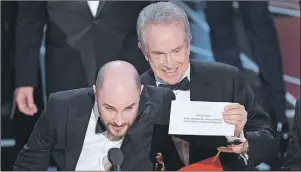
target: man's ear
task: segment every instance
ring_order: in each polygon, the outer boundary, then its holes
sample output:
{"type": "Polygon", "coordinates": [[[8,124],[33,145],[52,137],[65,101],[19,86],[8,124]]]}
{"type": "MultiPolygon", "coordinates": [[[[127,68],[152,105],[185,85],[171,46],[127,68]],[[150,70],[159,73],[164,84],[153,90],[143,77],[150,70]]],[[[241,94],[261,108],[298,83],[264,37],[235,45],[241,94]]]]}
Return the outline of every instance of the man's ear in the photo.
{"type": "Polygon", "coordinates": [[[188,57],[190,57],[190,51],[191,53],[190,48],[190,43],[188,43],[188,48],[187,46],[188,52],[188,57]]]}
{"type": "Polygon", "coordinates": [[[138,44],[139,49],[142,51],[142,52],[146,60],[147,62],[148,60],[148,59],[147,55],[144,50],[143,51],[142,45],[139,41],[138,44]]]}
{"type": "Polygon", "coordinates": [[[141,51],[143,52],[142,47],[140,42],[138,42],[138,46],[141,51]]]}
{"type": "Polygon", "coordinates": [[[141,89],[140,94],[141,96],[144,86],[145,85],[141,85],[141,89]]]}
{"type": "Polygon", "coordinates": [[[97,86],[93,85],[93,91],[96,98],[97,93],[96,95],[96,87],[97,86]]]}

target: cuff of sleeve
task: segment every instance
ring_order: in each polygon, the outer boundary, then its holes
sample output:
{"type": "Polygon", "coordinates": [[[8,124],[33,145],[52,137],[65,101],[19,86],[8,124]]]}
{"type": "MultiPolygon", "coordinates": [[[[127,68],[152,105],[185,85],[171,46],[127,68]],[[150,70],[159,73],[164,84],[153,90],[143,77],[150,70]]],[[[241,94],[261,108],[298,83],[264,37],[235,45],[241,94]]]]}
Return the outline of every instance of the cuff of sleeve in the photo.
{"type": "Polygon", "coordinates": [[[238,137],[228,136],[226,136],[228,142],[232,142],[238,139],[242,142],[246,141],[246,138],[244,136],[244,132],[242,131],[238,137]]]}
{"type": "MultiPolygon", "coordinates": [[[[246,138],[244,136],[244,131],[242,131],[238,137],[228,137],[228,136],[226,137],[228,142],[233,142],[238,139],[239,140],[242,142],[245,142],[246,140],[246,138]]],[[[247,165],[248,163],[248,154],[246,153],[242,153],[238,155],[243,159],[245,164],[247,165]]]]}
{"type": "Polygon", "coordinates": [[[242,158],[243,158],[245,165],[248,165],[248,158],[249,158],[247,153],[242,153],[238,155],[242,158]]]}

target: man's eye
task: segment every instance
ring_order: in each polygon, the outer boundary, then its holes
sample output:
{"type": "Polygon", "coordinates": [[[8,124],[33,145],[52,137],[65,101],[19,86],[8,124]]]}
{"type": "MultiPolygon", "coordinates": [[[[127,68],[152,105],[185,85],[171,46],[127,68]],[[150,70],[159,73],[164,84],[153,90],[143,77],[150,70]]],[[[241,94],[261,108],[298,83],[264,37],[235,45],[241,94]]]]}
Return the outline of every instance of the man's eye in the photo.
{"type": "Polygon", "coordinates": [[[113,111],[114,109],[109,107],[105,108],[109,111],[113,111]]]}
{"type": "Polygon", "coordinates": [[[132,107],[128,107],[124,110],[132,110],[134,108],[132,107]]]}
{"type": "Polygon", "coordinates": [[[152,53],[155,55],[163,55],[163,53],[157,52],[152,53]]]}
{"type": "Polygon", "coordinates": [[[180,49],[176,49],[177,50],[173,51],[177,53],[181,51],[180,49]]]}

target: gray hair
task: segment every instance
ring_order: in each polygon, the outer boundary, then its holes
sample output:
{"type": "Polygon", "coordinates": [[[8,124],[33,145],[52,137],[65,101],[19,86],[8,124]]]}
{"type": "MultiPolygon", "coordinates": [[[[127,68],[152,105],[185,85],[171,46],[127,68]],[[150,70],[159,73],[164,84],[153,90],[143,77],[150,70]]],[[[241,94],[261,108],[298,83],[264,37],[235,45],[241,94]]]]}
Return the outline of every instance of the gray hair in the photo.
{"type": "MultiPolygon", "coordinates": [[[[99,71],[97,77],[95,87],[96,85],[96,92],[98,92],[102,89],[104,81],[104,78],[107,73],[106,73],[108,69],[112,67],[114,65],[121,65],[130,67],[132,70],[134,79],[136,83],[137,89],[140,90],[142,85],[141,82],[140,77],[138,73],[133,65],[127,62],[118,60],[116,61],[109,62],[103,65],[99,71]]],[[[117,70],[121,68],[116,68],[117,70]]],[[[129,79],[131,79],[130,77],[129,79]]]]}
{"type": "Polygon", "coordinates": [[[145,43],[145,40],[143,39],[143,35],[146,28],[148,24],[161,22],[159,23],[175,21],[178,22],[184,27],[187,41],[190,41],[192,37],[189,22],[187,16],[184,10],[175,4],[171,2],[157,2],[159,3],[154,3],[145,7],[140,13],[137,22],[137,32],[139,41],[143,47],[145,43]]]}

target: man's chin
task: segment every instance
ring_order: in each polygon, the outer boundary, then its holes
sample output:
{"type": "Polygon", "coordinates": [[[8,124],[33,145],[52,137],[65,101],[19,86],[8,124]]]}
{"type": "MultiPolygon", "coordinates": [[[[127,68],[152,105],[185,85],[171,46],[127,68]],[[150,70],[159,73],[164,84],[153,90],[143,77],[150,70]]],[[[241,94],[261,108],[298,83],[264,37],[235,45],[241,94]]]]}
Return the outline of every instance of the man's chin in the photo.
{"type": "Polygon", "coordinates": [[[178,80],[179,77],[172,77],[174,78],[169,77],[165,77],[165,79],[162,79],[164,82],[170,85],[174,85],[178,83],[179,82],[179,78],[178,80]]]}
{"type": "Polygon", "coordinates": [[[109,129],[110,136],[111,134],[111,139],[114,140],[119,140],[123,138],[126,134],[127,128],[124,132],[124,129],[123,129],[119,131],[113,130],[110,131],[109,129]]]}

